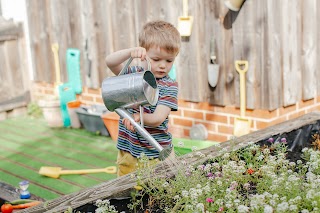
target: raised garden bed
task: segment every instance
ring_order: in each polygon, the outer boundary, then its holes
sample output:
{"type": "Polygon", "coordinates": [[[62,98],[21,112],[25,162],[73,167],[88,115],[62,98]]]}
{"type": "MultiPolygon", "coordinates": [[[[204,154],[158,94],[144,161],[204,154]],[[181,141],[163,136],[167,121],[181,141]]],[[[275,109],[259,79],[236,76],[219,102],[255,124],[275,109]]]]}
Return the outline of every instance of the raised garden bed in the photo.
{"type": "MultiPolygon", "coordinates": [[[[292,120],[261,130],[252,133],[223,143],[221,143],[221,148],[231,151],[232,150],[239,150],[247,146],[247,142],[258,143],[262,145],[268,141],[272,137],[274,141],[285,137],[287,140],[289,151],[289,156],[298,156],[301,149],[307,146],[310,146],[310,139],[314,133],[319,132],[319,127],[320,113],[314,112],[292,120]]],[[[81,191],[47,202],[45,207],[44,205],[40,205],[27,210],[24,212],[43,212],[47,210],[51,212],[61,212],[68,209],[69,207],[84,212],[89,208],[94,208],[93,203],[99,199],[111,199],[112,205],[116,205],[116,198],[125,198],[129,196],[133,189],[137,184],[137,179],[131,175],[127,175],[81,191]]],[[[206,156],[211,155],[211,158],[205,157],[201,158],[194,156],[185,155],[179,158],[179,161],[185,161],[189,164],[200,164],[214,157],[218,157],[221,153],[214,152],[216,147],[213,146],[200,151],[206,156]]],[[[157,166],[155,176],[166,174],[166,176],[171,177],[175,175],[177,170],[174,165],[170,165],[162,163],[157,166]]],[[[125,199],[118,202],[124,204],[125,199]]]]}

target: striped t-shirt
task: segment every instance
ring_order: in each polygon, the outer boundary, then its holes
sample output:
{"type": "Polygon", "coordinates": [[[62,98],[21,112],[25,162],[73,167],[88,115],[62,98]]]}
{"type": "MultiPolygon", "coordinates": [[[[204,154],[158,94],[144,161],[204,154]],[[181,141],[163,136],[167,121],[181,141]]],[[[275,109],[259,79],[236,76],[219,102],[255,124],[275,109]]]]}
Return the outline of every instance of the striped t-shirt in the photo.
{"type": "MultiPolygon", "coordinates": [[[[125,127],[122,123],[122,119],[119,122],[119,132],[117,148],[128,152],[135,157],[139,157],[143,153],[147,156],[151,158],[159,158],[159,152],[150,144],[137,132],[132,132],[125,127]]],[[[153,113],[158,105],[164,105],[171,108],[171,111],[178,111],[178,106],[177,102],[178,98],[178,83],[172,80],[168,75],[164,77],[156,80],[159,91],[159,98],[157,104],[154,106],[143,106],[144,110],[144,113],[153,113]]],[[[172,135],[168,131],[168,121],[169,123],[168,116],[161,125],[157,127],[143,126],[147,131],[160,145],[164,147],[168,146],[172,146],[172,135]]],[[[142,67],[138,66],[130,66],[125,73],[126,74],[145,71],[142,67]]],[[[127,109],[131,114],[135,113],[139,113],[139,108],[135,109],[127,109]]]]}

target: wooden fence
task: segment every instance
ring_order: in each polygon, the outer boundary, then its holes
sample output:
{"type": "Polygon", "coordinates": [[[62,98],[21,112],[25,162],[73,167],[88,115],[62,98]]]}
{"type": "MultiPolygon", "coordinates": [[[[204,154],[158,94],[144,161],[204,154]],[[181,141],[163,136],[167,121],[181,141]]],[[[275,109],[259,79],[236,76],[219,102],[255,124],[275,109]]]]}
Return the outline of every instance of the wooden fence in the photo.
{"type": "Polygon", "coordinates": [[[0,83],[0,112],[4,111],[11,110],[16,107],[20,107],[26,105],[29,98],[29,85],[28,70],[26,65],[25,54],[25,49],[23,33],[23,28],[21,24],[17,24],[12,21],[4,20],[0,15],[0,83]]]}
{"type": "MultiPolygon", "coordinates": [[[[246,0],[239,12],[234,12],[225,7],[224,0],[189,0],[189,7],[188,14],[194,18],[191,37],[182,38],[182,47],[179,55],[175,63],[177,68],[177,79],[179,83],[179,97],[184,100],[196,102],[208,102],[214,105],[234,105],[239,106],[239,76],[234,67],[234,60],[249,60],[249,69],[246,75],[247,107],[251,109],[267,109],[271,111],[280,107],[291,105],[301,100],[307,100],[318,97],[320,93],[320,85],[317,80],[320,76],[320,70],[315,69],[320,66],[320,28],[316,22],[320,17],[320,2],[315,0],[246,0]],[[210,39],[214,39],[216,61],[220,66],[218,83],[216,87],[210,87],[208,83],[208,67],[210,55],[210,39]]],[[[29,0],[27,2],[32,54],[35,70],[35,78],[39,81],[55,82],[54,67],[51,43],[59,42],[60,48],[60,60],[63,82],[67,82],[65,55],[67,48],[78,48],[81,52],[81,69],[84,86],[91,88],[99,88],[103,79],[113,74],[106,68],[104,60],[106,55],[117,50],[138,45],[137,39],[138,33],[145,22],[156,19],[163,19],[177,26],[179,16],[183,15],[183,0],[90,0],[63,0],[47,1],[29,0]]]]}

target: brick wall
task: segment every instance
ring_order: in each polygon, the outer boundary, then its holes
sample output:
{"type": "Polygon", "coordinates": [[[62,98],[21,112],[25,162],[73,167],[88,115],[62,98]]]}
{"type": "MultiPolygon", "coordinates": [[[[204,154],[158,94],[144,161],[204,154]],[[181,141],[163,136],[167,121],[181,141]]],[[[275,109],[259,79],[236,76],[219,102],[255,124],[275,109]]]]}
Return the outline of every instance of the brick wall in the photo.
{"type": "MultiPolygon", "coordinates": [[[[202,124],[208,129],[208,140],[222,142],[230,139],[233,134],[233,127],[235,118],[239,117],[240,113],[240,109],[233,106],[219,107],[221,106],[213,106],[207,103],[200,103],[188,102],[180,99],[178,103],[179,107],[179,111],[170,113],[170,131],[174,137],[183,138],[188,138],[191,127],[195,124],[202,124]]],[[[320,110],[320,97],[306,101],[301,101],[288,107],[283,107],[272,111],[264,110],[246,110],[246,117],[252,121],[251,131],[262,129],[276,124],[281,122],[295,118],[313,111],[317,111],[320,110]]],[[[83,88],[82,94],[77,96],[78,100],[87,105],[98,104],[103,104],[103,102],[100,89],[93,89],[83,88]]],[[[54,95],[55,93],[54,85],[46,83],[34,83],[32,86],[32,100],[36,101],[47,95],[54,95]]]]}

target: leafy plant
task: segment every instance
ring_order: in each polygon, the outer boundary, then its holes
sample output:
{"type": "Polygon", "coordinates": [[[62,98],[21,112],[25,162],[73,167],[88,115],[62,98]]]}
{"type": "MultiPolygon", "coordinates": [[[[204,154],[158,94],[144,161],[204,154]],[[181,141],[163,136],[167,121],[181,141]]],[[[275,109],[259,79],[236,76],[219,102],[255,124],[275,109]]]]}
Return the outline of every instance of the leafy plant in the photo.
{"type": "Polygon", "coordinates": [[[39,105],[33,102],[32,102],[28,104],[27,111],[28,115],[34,118],[41,118],[43,115],[42,109],[38,106],[39,105]]]}
{"type": "MultiPolygon", "coordinates": [[[[320,151],[305,147],[301,152],[301,158],[295,162],[287,160],[287,142],[284,137],[276,141],[271,137],[266,145],[261,146],[253,143],[248,143],[246,148],[229,152],[217,144],[215,151],[219,153],[219,157],[206,156],[206,160],[203,164],[191,165],[186,162],[176,162],[174,169],[178,169],[174,178],[155,174],[155,167],[143,167],[137,173],[138,184],[142,189],[132,194],[132,203],[127,206],[135,213],[143,205],[147,212],[155,212],[159,209],[163,212],[211,213],[233,212],[274,213],[297,213],[320,212],[320,193],[318,189],[320,185],[320,151]]],[[[116,213],[116,209],[106,200],[101,202],[95,212],[116,213]]],[[[204,158],[204,154],[198,151],[189,154],[190,157],[204,158]]],[[[140,163],[145,164],[147,160],[142,157],[140,163]]]]}
{"type": "MultiPolygon", "coordinates": [[[[261,147],[255,144],[248,144],[247,148],[231,152],[227,152],[221,149],[216,151],[222,152],[220,158],[213,158],[202,164],[193,166],[189,165],[185,162],[181,163],[179,170],[174,178],[159,177],[152,174],[152,168],[139,171],[138,177],[144,177],[144,181],[139,183],[143,188],[140,192],[140,195],[148,195],[150,201],[147,208],[151,209],[156,208],[161,209],[165,212],[202,212],[206,213],[215,212],[285,212],[319,212],[320,202],[320,193],[317,189],[320,185],[320,152],[312,149],[306,149],[302,150],[303,158],[307,161],[304,165],[300,159],[296,162],[291,162],[286,159],[287,151],[286,141],[284,138],[279,141],[269,141],[270,145],[261,147]]],[[[137,200],[129,206],[133,209],[141,205],[142,200],[137,200]]],[[[189,155],[195,155],[202,156],[202,152],[196,152],[189,155]]]]}

